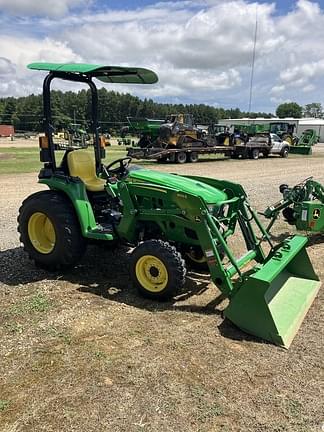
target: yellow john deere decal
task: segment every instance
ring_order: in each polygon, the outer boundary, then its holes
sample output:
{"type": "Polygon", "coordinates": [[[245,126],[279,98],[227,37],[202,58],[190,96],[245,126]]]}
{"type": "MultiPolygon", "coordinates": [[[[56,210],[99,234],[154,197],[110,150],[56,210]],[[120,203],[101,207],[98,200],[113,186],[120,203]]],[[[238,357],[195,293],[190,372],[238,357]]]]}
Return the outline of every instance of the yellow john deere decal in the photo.
{"type": "Polygon", "coordinates": [[[314,220],[318,220],[320,217],[321,212],[319,208],[315,208],[313,211],[313,218],[314,220]]]}

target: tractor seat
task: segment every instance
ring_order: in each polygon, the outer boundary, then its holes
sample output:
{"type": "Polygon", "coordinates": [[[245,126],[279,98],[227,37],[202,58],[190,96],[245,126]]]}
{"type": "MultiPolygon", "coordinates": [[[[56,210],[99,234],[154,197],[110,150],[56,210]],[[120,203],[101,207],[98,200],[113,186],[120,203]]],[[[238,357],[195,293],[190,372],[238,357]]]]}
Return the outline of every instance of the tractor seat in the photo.
{"type": "Polygon", "coordinates": [[[97,177],[96,173],[95,164],[93,157],[87,151],[83,150],[75,150],[68,153],[67,158],[67,163],[69,170],[70,175],[74,177],[79,177],[85,185],[87,190],[93,192],[98,192],[103,191],[106,184],[106,181],[97,177]]]}

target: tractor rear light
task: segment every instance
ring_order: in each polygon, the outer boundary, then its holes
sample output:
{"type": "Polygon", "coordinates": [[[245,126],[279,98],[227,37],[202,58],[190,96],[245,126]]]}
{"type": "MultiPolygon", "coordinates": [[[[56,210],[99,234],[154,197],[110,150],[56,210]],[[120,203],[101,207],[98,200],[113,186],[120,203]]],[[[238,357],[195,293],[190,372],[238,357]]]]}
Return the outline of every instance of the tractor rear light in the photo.
{"type": "Polygon", "coordinates": [[[49,141],[47,136],[40,136],[39,138],[40,156],[40,161],[43,162],[51,162],[51,156],[49,146],[49,141]]]}
{"type": "Polygon", "coordinates": [[[47,149],[49,148],[49,144],[48,137],[46,136],[40,136],[39,139],[39,147],[42,149],[47,149]]]}
{"type": "Polygon", "coordinates": [[[106,144],[106,140],[104,136],[100,136],[99,139],[99,143],[101,148],[105,148],[106,144]]]}

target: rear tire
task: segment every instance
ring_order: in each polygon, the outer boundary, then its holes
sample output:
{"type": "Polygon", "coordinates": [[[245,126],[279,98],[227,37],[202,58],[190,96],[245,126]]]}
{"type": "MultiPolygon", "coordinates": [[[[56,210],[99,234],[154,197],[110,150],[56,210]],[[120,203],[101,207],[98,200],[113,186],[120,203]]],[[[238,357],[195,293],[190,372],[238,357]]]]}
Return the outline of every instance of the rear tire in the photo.
{"type": "Polygon", "coordinates": [[[294,141],[292,136],[288,134],[284,134],[282,137],[283,142],[284,141],[287,141],[289,145],[293,145],[293,141],[294,141]]]}
{"type": "Polygon", "coordinates": [[[257,160],[259,157],[259,149],[255,148],[253,148],[250,153],[250,158],[254,160],[257,160]]]}
{"type": "Polygon", "coordinates": [[[177,153],[176,154],[175,159],[176,163],[183,164],[187,162],[187,160],[186,153],[184,152],[179,152],[177,153]]]}
{"type": "Polygon", "coordinates": [[[184,285],[185,281],[186,270],[185,263],[180,254],[175,248],[168,243],[160,240],[153,239],[144,242],[135,248],[131,256],[130,269],[130,275],[134,285],[142,296],[152,299],[159,300],[167,300],[174,296],[184,285]]]}
{"type": "Polygon", "coordinates": [[[187,162],[196,163],[198,160],[199,156],[197,152],[189,152],[187,155],[187,162]]]}
{"type": "Polygon", "coordinates": [[[20,234],[20,240],[23,244],[24,249],[37,266],[47,270],[54,271],[60,269],[66,269],[72,267],[79,262],[86,249],[86,241],[81,232],[79,223],[73,207],[68,198],[61,194],[51,190],[35,193],[24,200],[19,210],[18,223],[18,231],[20,234]]]}

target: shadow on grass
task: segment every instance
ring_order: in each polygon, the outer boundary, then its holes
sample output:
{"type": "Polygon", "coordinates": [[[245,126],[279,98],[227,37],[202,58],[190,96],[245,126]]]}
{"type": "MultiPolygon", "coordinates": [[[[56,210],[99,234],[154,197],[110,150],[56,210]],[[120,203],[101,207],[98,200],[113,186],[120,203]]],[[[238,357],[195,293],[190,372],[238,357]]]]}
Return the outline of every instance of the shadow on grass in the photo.
{"type": "MultiPolygon", "coordinates": [[[[128,270],[129,252],[128,248],[119,248],[111,250],[95,246],[89,246],[87,252],[78,266],[66,272],[48,272],[36,267],[33,262],[29,260],[21,247],[0,251],[0,282],[17,290],[23,285],[45,281],[58,281],[69,282],[78,286],[77,290],[84,293],[88,293],[105,298],[111,301],[117,302],[153,312],[158,312],[170,310],[222,316],[222,309],[218,308],[225,298],[222,294],[213,299],[209,303],[202,306],[195,304],[182,304],[182,302],[192,297],[201,295],[208,290],[210,279],[208,274],[187,273],[185,288],[172,301],[162,302],[146,299],[140,296],[132,286],[128,270]]],[[[218,328],[222,336],[235,340],[248,340],[256,342],[263,342],[251,336],[246,334],[232,324],[229,320],[225,319],[218,328]]]]}

